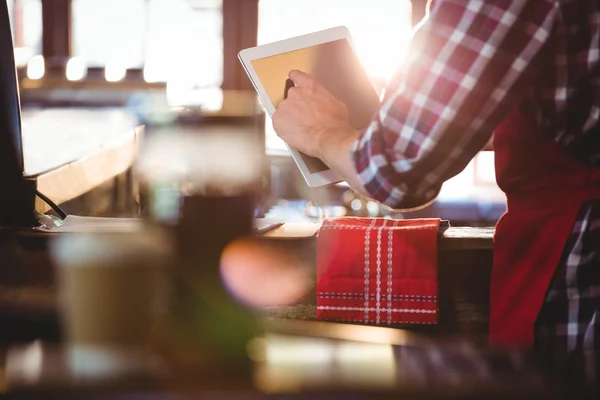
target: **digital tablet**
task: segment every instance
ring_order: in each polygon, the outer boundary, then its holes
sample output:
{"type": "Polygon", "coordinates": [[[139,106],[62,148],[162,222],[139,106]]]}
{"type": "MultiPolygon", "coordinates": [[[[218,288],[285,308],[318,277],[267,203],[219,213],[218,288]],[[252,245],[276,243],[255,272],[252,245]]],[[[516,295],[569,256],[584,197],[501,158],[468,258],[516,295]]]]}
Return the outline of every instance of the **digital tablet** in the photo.
{"type": "MultiPolygon", "coordinates": [[[[376,88],[364,70],[354,50],[349,30],[345,27],[336,27],[325,30],[243,50],[238,55],[239,59],[255,88],[268,114],[272,117],[280,101],[284,99],[291,82],[288,81],[289,71],[295,69],[308,73],[318,81],[333,95],[348,107],[351,124],[358,129],[366,129],[379,108],[380,102],[376,88]]],[[[341,177],[320,160],[288,147],[292,156],[309,186],[316,187],[341,182],[341,177]]]]}

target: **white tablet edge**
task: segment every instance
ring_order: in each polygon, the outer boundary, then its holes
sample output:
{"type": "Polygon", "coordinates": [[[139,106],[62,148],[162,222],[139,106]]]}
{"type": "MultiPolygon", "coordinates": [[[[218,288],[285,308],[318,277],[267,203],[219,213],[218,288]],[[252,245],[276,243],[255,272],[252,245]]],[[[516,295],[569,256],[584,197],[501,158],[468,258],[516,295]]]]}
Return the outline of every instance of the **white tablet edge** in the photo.
{"type": "MultiPolygon", "coordinates": [[[[320,44],[342,39],[346,39],[353,50],[355,51],[349,30],[345,26],[340,26],[312,33],[243,50],[238,53],[238,57],[243,67],[248,75],[264,106],[271,118],[275,112],[275,108],[260,81],[251,64],[253,60],[260,59],[320,44]]],[[[286,144],[286,145],[299,168],[308,186],[313,187],[317,187],[337,183],[343,181],[340,175],[330,169],[321,172],[311,173],[306,165],[299,152],[286,144]]]]}

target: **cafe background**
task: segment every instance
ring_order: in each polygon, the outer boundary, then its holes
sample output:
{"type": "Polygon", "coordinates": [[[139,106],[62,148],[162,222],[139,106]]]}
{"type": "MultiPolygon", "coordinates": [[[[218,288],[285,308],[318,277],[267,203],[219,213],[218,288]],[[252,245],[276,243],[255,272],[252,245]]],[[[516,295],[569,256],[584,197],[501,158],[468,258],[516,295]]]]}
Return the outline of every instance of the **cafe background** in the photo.
{"type": "MultiPolygon", "coordinates": [[[[505,199],[494,180],[493,150],[481,151],[463,171],[446,183],[436,201],[421,211],[395,212],[356,195],[344,183],[311,189],[306,184],[284,145],[277,137],[236,55],[241,49],[338,25],[346,25],[353,35],[359,57],[371,78],[382,86],[404,61],[413,25],[425,16],[425,0],[8,0],[22,110],[23,176],[36,184],[37,230],[0,226],[0,392],[54,390],[46,398],[64,398],[65,390],[114,389],[195,391],[232,390],[245,397],[249,393],[297,393],[323,390],[356,395],[368,389],[386,397],[418,392],[434,398],[465,398],[464,393],[505,395],[553,391],[526,354],[486,352],[494,225],[505,209],[505,199]],[[410,283],[388,298],[388,328],[371,326],[370,314],[380,326],[380,288],[363,294],[362,259],[374,261],[364,269],[380,282],[408,266],[424,276],[428,292],[402,292],[420,286],[410,283]],[[393,221],[378,219],[370,247],[359,230],[334,230],[325,216],[393,217],[393,221]],[[344,273],[344,262],[361,261],[357,290],[340,289],[337,278],[323,284],[328,261],[344,273]],[[266,233],[254,230],[252,224],[272,218],[286,223],[266,233]],[[417,247],[412,223],[421,224],[426,238],[417,247]],[[365,298],[365,311],[355,320],[352,303],[365,298]],[[392,308],[390,300],[410,303],[419,309],[392,308]],[[318,308],[343,312],[334,316],[318,315],[318,308]],[[379,273],[386,257],[389,275],[379,273]],[[403,318],[392,325],[391,312],[403,318]],[[419,318],[437,317],[437,324],[419,318]],[[369,312],[369,300],[378,312],[369,312]]],[[[0,198],[0,222],[16,208],[13,193],[0,198]]],[[[6,23],[0,46],[10,43],[6,23]]]]}
{"type": "MultiPolygon", "coordinates": [[[[11,19],[22,106],[25,111],[59,108],[113,109],[120,108],[131,110],[150,133],[158,132],[167,137],[183,131],[201,136],[206,131],[225,131],[253,135],[264,151],[264,164],[261,190],[261,214],[274,213],[329,216],[346,215],[403,217],[355,195],[343,184],[317,189],[307,187],[283,143],[277,136],[237,58],[237,52],[241,49],[339,25],[346,25],[352,33],[360,60],[373,80],[383,86],[404,60],[413,24],[424,16],[425,0],[303,0],[7,0],[11,19]]],[[[445,184],[437,201],[425,210],[406,214],[405,218],[436,217],[450,220],[453,225],[475,225],[492,226],[505,209],[504,197],[495,183],[492,151],[483,151],[458,175],[445,184]]],[[[105,190],[97,189],[63,205],[68,211],[82,215],[126,215],[138,212],[139,197],[130,204],[114,206],[114,188],[106,185],[105,190]]]]}

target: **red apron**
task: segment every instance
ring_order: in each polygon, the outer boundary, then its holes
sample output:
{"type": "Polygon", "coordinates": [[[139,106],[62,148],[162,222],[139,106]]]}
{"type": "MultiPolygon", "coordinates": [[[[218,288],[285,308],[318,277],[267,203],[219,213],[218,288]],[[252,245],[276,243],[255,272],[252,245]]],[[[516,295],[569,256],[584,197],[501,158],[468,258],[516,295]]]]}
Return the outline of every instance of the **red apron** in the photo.
{"type": "Polygon", "coordinates": [[[600,198],[600,188],[596,183],[600,177],[598,169],[589,168],[564,153],[557,143],[541,135],[534,121],[516,108],[494,132],[494,145],[497,183],[507,196],[507,211],[498,222],[494,242],[494,263],[491,280],[490,295],[490,344],[497,346],[519,348],[529,348],[533,346],[534,324],[557,266],[581,204],[588,199],[600,198]]]}

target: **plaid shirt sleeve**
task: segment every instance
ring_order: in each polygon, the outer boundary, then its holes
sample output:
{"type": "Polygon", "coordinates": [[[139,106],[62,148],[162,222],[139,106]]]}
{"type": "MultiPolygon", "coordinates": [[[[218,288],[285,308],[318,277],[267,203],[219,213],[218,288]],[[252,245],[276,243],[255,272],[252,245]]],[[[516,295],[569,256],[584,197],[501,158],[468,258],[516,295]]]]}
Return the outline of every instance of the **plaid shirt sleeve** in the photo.
{"type": "Polygon", "coordinates": [[[351,154],[359,179],[365,190],[375,199],[391,207],[409,209],[428,203],[436,197],[443,182],[462,171],[472,158],[488,141],[495,127],[525,93],[527,79],[535,75],[537,55],[541,53],[552,32],[559,14],[553,0],[436,0],[429,17],[413,37],[400,84],[388,87],[381,108],[368,127],[354,144],[351,154]]]}

